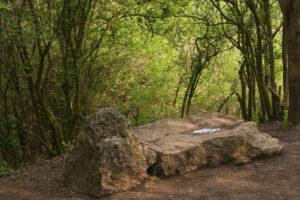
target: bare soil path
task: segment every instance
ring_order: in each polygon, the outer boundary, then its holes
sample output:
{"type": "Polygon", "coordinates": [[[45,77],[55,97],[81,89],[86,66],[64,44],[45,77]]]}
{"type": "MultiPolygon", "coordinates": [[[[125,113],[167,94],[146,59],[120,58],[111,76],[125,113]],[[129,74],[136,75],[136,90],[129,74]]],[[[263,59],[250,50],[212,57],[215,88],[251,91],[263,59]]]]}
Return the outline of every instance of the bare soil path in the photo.
{"type": "MultiPolygon", "coordinates": [[[[162,180],[154,179],[133,190],[116,194],[111,196],[103,197],[104,200],[129,200],[133,199],[152,200],[228,200],[300,200],[300,129],[294,129],[282,128],[277,123],[260,125],[260,129],[281,140],[285,145],[285,149],[282,155],[267,159],[259,160],[243,166],[227,165],[214,168],[203,169],[180,176],[162,180]]],[[[65,187],[63,183],[62,173],[64,157],[43,161],[24,169],[17,173],[9,177],[0,178],[0,200],[92,200],[92,197],[83,196],[75,194],[65,187]]]]}

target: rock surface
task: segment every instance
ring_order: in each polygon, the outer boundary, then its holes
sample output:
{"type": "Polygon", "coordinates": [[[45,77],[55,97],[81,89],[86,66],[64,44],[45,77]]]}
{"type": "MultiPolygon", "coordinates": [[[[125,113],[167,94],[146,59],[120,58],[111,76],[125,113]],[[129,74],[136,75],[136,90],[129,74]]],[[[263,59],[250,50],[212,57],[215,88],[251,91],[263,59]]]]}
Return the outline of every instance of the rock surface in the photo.
{"type": "Polygon", "coordinates": [[[78,139],[77,143],[66,159],[64,170],[64,176],[65,184],[70,187],[76,192],[90,195],[98,197],[108,194],[129,189],[141,184],[146,179],[147,174],[161,177],[172,176],[177,174],[181,174],[198,169],[204,166],[214,166],[228,162],[234,162],[240,164],[249,162],[254,158],[270,156],[282,153],[283,146],[278,140],[266,134],[259,131],[255,123],[246,123],[238,119],[218,114],[213,114],[203,113],[196,116],[180,119],[171,119],[161,120],[154,123],[138,127],[132,130],[129,121],[112,109],[102,109],[88,119],[88,124],[85,136],[78,139]],[[208,129],[208,134],[201,134],[206,131],[208,129]]]}
{"type": "Polygon", "coordinates": [[[266,134],[259,131],[255,123],[247,123],[230,117],[217,114],[211,114],[203,113],[197,117],[191,117],[183,119],[170,119],[158,121],[154,123],[135,128],[135,134],[138,139],[150,153],[148,153],[148,174],[164,177],[165,176],[171,176],[176,174],[180,174],[198,169],[204,166],[214,166],[228,162],[234,162],[238,164],[250,162],[254,158],[271,156],[282,152],[283,146],[278,140],[266,134]],[[192,132],[203,128],[222,129],[219,131],[203,135],[196,135],[192,132]]]}
{"type": "Polygon", "coordinates": [[[146,172],[147,165],[142,147],[136,139],[131,128],[128,120],[112,109],[102,109],[88,119],[88,124],[86,132],[86,135],[79,139],[77,143],[66,159],[64,170],[64,176],[65,184],[70,187],[76,192],[98,197],[108,194],[129,189],[138,185],[145,180],[147,175],[146,172]]]}

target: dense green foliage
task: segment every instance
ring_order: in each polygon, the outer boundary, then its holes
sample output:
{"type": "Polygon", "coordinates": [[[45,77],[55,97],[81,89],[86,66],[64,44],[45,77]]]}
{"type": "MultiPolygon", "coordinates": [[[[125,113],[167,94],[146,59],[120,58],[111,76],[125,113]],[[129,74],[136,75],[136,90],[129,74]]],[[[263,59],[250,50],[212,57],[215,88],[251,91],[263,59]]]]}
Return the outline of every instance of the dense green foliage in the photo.
{"type": "Polygon", "coordinates": [[[0,2],[0,132],[0,157],[14,167],[18,167],[20,163],[34,159],[42,155],[54,156],[63,153],[66,145],[73,142],[83,128],[85,117],[100,107],[114,107],[131,120],[134,125],[141,125],[162,118],[183,116],[189,114],[196,114],[200,111],[221,112],[242,117],[247,120],[263,120],[282,119],[282,108],[281,101],[284,96],[283,74],[281,48],[281,16],[278,1],[227,0],[223,1],[209,0],[182,1],[152,0],[101,1],[93,0],[30,0],[20,1],[0,2]],[[265,25],[268,19],[272,19],[271,30],[272,38],[268,38],[268,29],[265,25]],[[266,15],[265,2],[269,7],[270,16],[266,15]]]}

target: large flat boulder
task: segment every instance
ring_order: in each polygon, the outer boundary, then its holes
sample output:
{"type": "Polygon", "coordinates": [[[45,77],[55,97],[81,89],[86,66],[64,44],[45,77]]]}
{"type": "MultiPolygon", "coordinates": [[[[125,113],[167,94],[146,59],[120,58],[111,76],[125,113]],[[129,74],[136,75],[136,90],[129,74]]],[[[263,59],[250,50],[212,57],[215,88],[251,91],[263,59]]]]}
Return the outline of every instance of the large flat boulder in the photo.
{"type": "Polygon", "coordinates": [[[266,134],[259,131],[255,123],[247,123],[234,118],[217,114],[202,113],[197,116],[180,119],[168,119],[159,121],[132,129],[128,120],[117,112],[111,109],[101,109],[87,120],[87,128],[85,134],[79,138],[73,149],[68,155],[66,160],[63,174],[66,185],[72,188],[76,192],[99,197],[108,194],[129,189],[141,184],[146,178],[148,174],[162,177],[185,173],[189,171],[196,170],[204,166],[215,166],[226,162],[245,163],[250,162],[253,158],[266,157],[281,153],[283,148],[282,144],[276,139],[266,134]]]}
{"type": "Polygon", "coordinates": [[[283,146],[278,140],[266,134],[259,131],[255,123],[243,122],[235,118],[226,116],[219,114],[213,114],[203,113],[197,116],[181,119],[173,119],[161,120],[151,124],[135,128],[135,134],[139,141],[144,147],[146,151],[148,166],[148,174],[159,176],[170,176],[184,173],[198,169],[204,166],[215,166],[226,162],[243,163],[249,162],[253,159],[263,157],[268,157],[282,152],[283,146]]]}
{"type": "Polygon", "coordinates": [[[68,155],[65,164],[63,177],[64,175],[65,184],[70,187],[76,192],[98,197],[108,194],[129,189],[138,185],[144,181],[147,176],[146,170],[147,166],[142,146],[136,139],[131,128],[128,120],[117,112],[111,109],[101,109],[88,119],[87,129],[85,135],[80,138],[73,149],[68,155]]]}

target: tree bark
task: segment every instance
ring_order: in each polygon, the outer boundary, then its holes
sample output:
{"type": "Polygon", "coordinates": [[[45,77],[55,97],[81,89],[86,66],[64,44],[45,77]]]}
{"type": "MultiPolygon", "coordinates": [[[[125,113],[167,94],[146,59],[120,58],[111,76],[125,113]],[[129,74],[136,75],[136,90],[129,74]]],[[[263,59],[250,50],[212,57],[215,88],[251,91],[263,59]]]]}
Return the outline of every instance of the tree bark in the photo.
{"type": "Polygon", "coordinates": [[[300,1],[296,0],[286,0],[280,2],[281,4],[286,21],[286,33],[288,57],[288,67],[289,101],[289,110],[288,119],[290,123],[295,124],[300,124],[300,1]]]}
{"type": "Polygon", "coordinates": [[[272,93],[277,91],[275,79],[275,61],[274,48],[274,44],[273,40],[274,40],[272,28],[272,20],[271,11],[270,0],[264,0],[265,19],[266,23],[266,39],[268,55],[267,54],[270,73],[269,78],[271,90],[274,92],[271,92],[272,97],[272,101],[273,115],[276,120],[279,120],[280,118],[281,103],[279,98],[279,102],[277,97],[281,97],[276,93],[272,93]]]}
{"type": "Polygon", "coordinates": [[[286,28],[287,30],[285,19],[282,20],[284,20],[283,24],[283,28],[282,47],[282,52],[283,76],[283,104],[285,108],[288,108],[289,95],[288,82],[288,58],[287,45],[286,28]]]}

